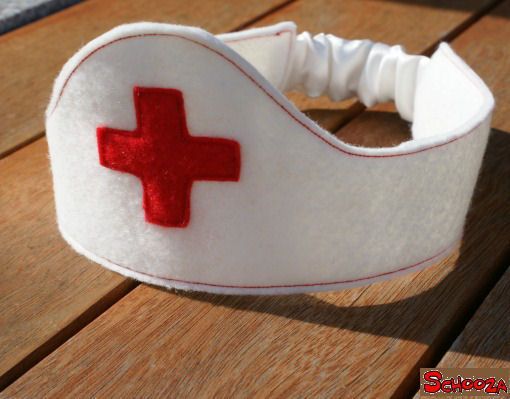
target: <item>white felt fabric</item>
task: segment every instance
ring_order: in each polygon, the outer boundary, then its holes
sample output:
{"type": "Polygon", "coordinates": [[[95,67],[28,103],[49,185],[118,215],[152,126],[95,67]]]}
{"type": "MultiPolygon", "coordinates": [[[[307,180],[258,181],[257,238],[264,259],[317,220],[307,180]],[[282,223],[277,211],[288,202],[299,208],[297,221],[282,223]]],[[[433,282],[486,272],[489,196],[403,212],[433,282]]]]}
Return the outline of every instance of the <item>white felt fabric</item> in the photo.
{"type": "Polygon", "coordinates": [[[298,111],[274,85],[284,89],[295,72],[297,37],[289,24],[249,33],[222,41],[199,29],[165,24],[140,23],[118,27],[87,44],[64,67],[56,81],[47,113],[47,131],[52,165],[58,221],[63,236],[79,252],[113,270],[138,279],[163,286],[225,293],[268,294],[332,290],[364,284],[421,268],[444,257],[459,240],[487,141],[493,100],[485,85],[444,43],[411,80],[416,86],[402,88],[402,93],[414,92],[413,139],[393,148],[362,148],[343,143],[298,111]],[[142,204],[142,188],[138,178],[100,166],[95,132],[98,125],[127,130],[136,129],[133,101],[133,86],[177,88],[183,92],[188,126],[191,135],[231,138],[241,145],[241,174],[239,182],[194,182],[191,197],[191,220],[187,228],[166,228],[145,222],[142,204]],[[268,50],[287,48],[266,58],[260,48],[268,50]],[[269,42],[254,36],[271,37],[269,42]]]}
{"type": "Polygon", "coordinates": [[[222,41],[239,54],[254,67],[274,86],[280,90],[284,90],[291,65],[290,60],[296,38],[296,27],[294,23],[290,22],[284,22],[272,26],[218,35],[216,37],[222,41]]]}

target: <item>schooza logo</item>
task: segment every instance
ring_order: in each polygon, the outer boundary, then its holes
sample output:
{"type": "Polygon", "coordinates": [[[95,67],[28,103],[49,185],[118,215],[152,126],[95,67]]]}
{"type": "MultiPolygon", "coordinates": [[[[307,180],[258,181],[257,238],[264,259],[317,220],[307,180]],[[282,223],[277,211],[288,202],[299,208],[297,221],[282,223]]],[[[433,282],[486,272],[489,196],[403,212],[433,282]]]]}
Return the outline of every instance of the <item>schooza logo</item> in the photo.
{"type": "Polygon", "coordinates": [[[420,391],[421,397],[430,396],[442,397],[443,396],[450,396],[453,394],[467,396],[478,396],[507,397],[508,392],[510,369],[452,369],[443,368],[439,369],[420,369],[421,378],[420,391]]]}

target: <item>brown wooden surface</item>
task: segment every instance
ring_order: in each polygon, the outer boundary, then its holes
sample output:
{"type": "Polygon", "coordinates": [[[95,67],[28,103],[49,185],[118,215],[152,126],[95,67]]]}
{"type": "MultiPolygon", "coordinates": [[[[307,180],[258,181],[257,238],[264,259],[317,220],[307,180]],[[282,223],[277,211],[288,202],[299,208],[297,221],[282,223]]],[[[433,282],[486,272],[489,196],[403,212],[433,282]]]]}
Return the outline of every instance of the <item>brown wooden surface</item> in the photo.
{"type": "MultiPolygon", "coordinates": [[[[510,316],[508,312],[510,308],[510,270],[508,270],[495,287],[448,351],[437,365],[437,367],[456,368],[510,368],[510,316]]],[[[417,392],[413,399],[419,399],[421,395],[417,392]]],[[[459,399],[464,398],[459,395],[459,399]]]]}
{"type": "Polygon", "coordinates": [[[33,361],[56,346],[63,337],[76,330],[83,321],[91,318],[126,292],[134,283],[114,273],[107,273],[101,268],[79,256],[69,247],[64,244],[57,232],[45,141],[39,141],[0,161],[0,230],[2,277],[0,281],[0,386],[6,383],[33,361]]]}
{"type": "MultiPolygon", "coordinates": [[[[471,368],[510,368],[510,316],[508,312],[510,308],[510,270],[507,270],[501,279],[467,325],[448,351],[437,364],[438,367],[471,368]]],[[[493,126],[506,132],[496,132],[506,142],[510,132],[510,120],[508,116],[510,109],[510,47],[507,42],[510,35],[510,2],[507,2],[494,11],[491,15],[484,18],[455,41],[454,47],[463,57],[466,61],[475,67],[477,71],[491,87],[497,101],[497,108],[493,120],[493,126]]],[[[502,180],[501,184],[506,184],[506,197],[510,199],[510,185],[507,180],[502,180]]],[[[493,224],[506,223],[494,217],[493,224]]],[[[507,220],[510,216],[508,213],[504,216],[507,220]]],[[[415,394],[415,399],[419,399],[419,394],[415,394]]],[[[507,151],[507,157],[510,152],[510,147],[507,151]]],[[[486,266],[481,261],[481,267],[486,266]]]]}
{"type": "MultiPolygon", "coordinates": [[[[31,397],[45,394],[73,396],[150,396],[156,392],[161,396],[200,396],[236,394],[241,396],[296,395],[298,391],[303,396],[372,397],[407,396],[415,392],[418,376],[417,367],[432,365],[440,357],[441,349],[462,326],[471,312],[495,283],[505,266],[510,239],[509,200],[510,166],[507,161],[510,148],[509,134],[494,130],[459,255],[420,273],[389,282],[338,293],[269,298],[235,297],[174,293],[143,285],[132,291],[5,391],[5,396],[31,397]]],[[[479,24],[488,25],[485,30],[510,17],[503,6],[471,27],[454,42],[454,46],[492,86],[508,78],[508,64],[497,59],[508,38],[503,27],[495,28],[491,38],[476,34],[479,24]],[[487,57],[470,59],[478,51],[487,57]],[[476,40],[465,38],[475,35],[476,40]]],[[[384,124],[373,123],[381,114],[367,112],[340,131],[340,136],[356,136],[368,128],[363,121],[369,119],[384,140],[397,141],[406,134],[406,127],[395,121],[394,114],[383,113],[384,124]]],[[[292,14],[268,18],[315,21],[320,28],[340,35],[345,27],[338,25],[338,31],[326,26],[328,18],[336,18],[332,11],[316,16],[307,4],[293,4],[277,12],[292,14]]],[[[507,130],[507,120],[504,107],[497,109],[495,117],[496,128],[507,130]]],[[[498,104],[509,102],[508,89],[494,88],[498,104]]],[[[490,346],[481,346],[479,356],[486,357],[494,356],[490,346]]],[[[384,9],[370,16],[371,20],[387,15],[384,9]]],[[[366,3],[370,6],[384,4],[395,7],[401,3],[366,3]]],[[[426,13],[430,8],[419,6],[419,15],[426,13]]],[[[391,26],[391,34],[398,36],[394,31],[402,21],[391,26]]],[[[449,10],[439,9],[438,19],[449,10]]]]}
{"type": "MultiPolygon", "coordinates": [[[[78,255],[61,239],[56,227],[52,188],[45,139],[40,139],[0,161],[0,240],[3,244],[0,255],[3,277],[0,281],[0,389],[133,287],[133,281],[106,270],[78,255]]],[[[214,30],[231,30],[284,2],[284,0],[252,1],[242,7],[236,2],[229,8],[222,2],[212,2],[210,10],[203,7],[203,1],[188,1],[181,7],[179,1],[133,1],[115,2],[89,1],[6,35],[0,37],[0,58],[3,64],[0,85],[4,98],[1,108],[0,129],[0,153],[3,144],[22,137],[35,137],[42,129],[43,109],[49,97],[51,83],[66,58],[89,39],[119,23],[141,19],[166,20],[190,24],[200,24],[214,30]]]]}
{"type": "MultiPolygon", "coordinates": [[[[497,104],[497,109],[494,115],[492,125],[504,132],[506,142],[510,133],[510,46],[508,42],[510,35],[510,3],[508,1],[488,16],[475,25],[454,43],[454,47],[467,61],[476,67],[477,72],[481,75],[491,88],[496,98],[497,104]]],[[[508,312],[510,308],[510,271],[507,271],[498,284],[452,347],[438,365],[442,367],[510,367],[510,316],[508,312]]],[[[510,181],[501,180],[501,184],[506,187],[505,197],[510,199],[510,181]]],[[[494,219],[494,224],[503,223],[510,218],[510,213],[506,213],[503,220],[494,219]]],[[[508,150],[506,154],[510,157],[510,149],[507,145],[508,150]]]]}
{"type": "Polygon", "coordinates": [[[0,37],[0,56],[2,72],[0,76],[0,91],[3,95],[2,102],[2,118],[0,118],[0,156],[43,134],[44,111],[48,101],[52,83],[63,64],[78,48],[100,34],[120,24],[140,21],[169,22],[200,26],[214,33],[232,30],[241,26],[289,0],[254,0],[232,1],[216,0],[200,1],[132,0],[128,1],[114,0],[89,0],[0,37]]]}
{"type": "Polygon", "coordinates": [[[510,368],[510,294],[510,269],[504,275],[476,313],[469,323],[439,363],[437,367],[444,367],[491,368],[510,368]]]}
{"type": "MultiPolygon", "coordinates": [[[[508,313],[510,306],[510,269],[504,275],[462,332],[436,367],[453,368],[505,368],[510,369],[510,317],[508,313]]],[[[420,399],[420,392],[416,392],[414,399],[420,399]]],[[[466,396],[454,396],[453,398],[461,399],[466,396]]]]}

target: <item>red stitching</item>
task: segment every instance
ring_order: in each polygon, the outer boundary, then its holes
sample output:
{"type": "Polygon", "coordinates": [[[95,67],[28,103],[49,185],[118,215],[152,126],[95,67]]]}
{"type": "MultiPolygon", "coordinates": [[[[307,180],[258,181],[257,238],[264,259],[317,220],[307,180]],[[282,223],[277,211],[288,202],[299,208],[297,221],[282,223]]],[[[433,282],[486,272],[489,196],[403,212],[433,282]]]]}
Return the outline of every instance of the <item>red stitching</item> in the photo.
{"type": "Polygon", "coordinates": [[[446,145],[465,137],[466,137],[484,122],[481,122],[468,132],[460,136],[451,139],[445,142],[410,152],[395,154],[386,154],[376,155],[360,154],[348,151],[327,140],[318,133],[301,121],[295,116],[269,92],[251,76],[240,66],[217,50],[210,47],[198,41],[178,34],[162,33],[146,33],[142,34],[132,35],[119,38],[104,44],[91,52],[81,60],[75,68],[71,72],[64,82],[54,107],[49,116],[54,112],[58,105],[65,89],[70,79],[74,73],[87,59],[100,50],[114,43],[134,38],[147,37],[175,37],[192,42],[217,54],[235,67],[270,98],[285,112],[293,119],[307,130],[331,147],[341,152],[351,156],[365,158],[389,158],[405,156],[416,154],[446,145]]]}
{"type": "MultiPolygon", "coordinates": [[[[113,40],[97,48],[85,56],[71,72],[64,82],[54,107],[50,113],[50,115],[56,110],[65,89],[70,79],[74,73],[87,59],[100,50],[110,45],[123,40],[134,38],[155,36],[168,37],[177,37],[192,42],[205,48],[217,54],[234,66],[267,95],[293,119],[317,137],[330,146],[339,151],[352,156],[368,158],[386,158],[410,155],[443,146],[466,136],[475,130],[481,123],[476,126],[469,132],[461,136],[452,139],[446,142],[412,152],[397,154],[375,155],[369,155],[353,153],[343,149],[328,141],[297,118],[269,92],[237,64],[216,50],[204,44],[192,39],[176,34],[166,34],[148,33],[146,34],[132,35],[113,40]]],[[[400,268],[396,270],[356,279],[344,280],[339,281],[301,284],[255,286],[225,285],[199,282],[158,276],[153,274],[139,271],[116,263],[106,258],[102,258],[114,265],[146,276],[174,282],[223,288],[255,289],[288,288],[323,286],[349,283],[353,283],[390,275],[411,269],[417,267],[438,257],[454,247],[454,243],[431,257],[411,265],[400,268]]],[[[278,35],[286,31],[277,32],[278,35]]],[[[239,40],[247,40],[252,38],[247,38],[239,40]]]]}
{"type": "Polygon", "coordinates": [[[331,282],[308,283],[304,284],[272,285],[262,286],[252,285],[254,286],[244,285],[226,285],[185,280],[173,278],[163,277],[148,273],[139,271],[116,263],[106,258],[102,258],[114,265],[149,277],[153,277],[159,279],[181,283],[207,286],[223,288],[255,289],[287,288],[309,287],[318,286],[326,286],[331,285],[353,283],[390,275],[408,270],[419,266],[434,259],[439,257],[448,251],[453,249],[460,240],[459,239],[436,254],[426,259],[411,265],[400,268],[399,269],[370,276],[361,278],[331,282]]]}
{"type": "Polygon", "coordinates": [[[221,40],[225,43],[233,43],[252,40],[253,39],[260,39],[269,37],[274,36],[279,36],[284,33],[288,33],[290,34],[294,31],[292,31],[288,29],[283,30],[271,33],[256,35],[258,36],[252,36],[244,38],[230,40],[226,39],[221,40]]]}

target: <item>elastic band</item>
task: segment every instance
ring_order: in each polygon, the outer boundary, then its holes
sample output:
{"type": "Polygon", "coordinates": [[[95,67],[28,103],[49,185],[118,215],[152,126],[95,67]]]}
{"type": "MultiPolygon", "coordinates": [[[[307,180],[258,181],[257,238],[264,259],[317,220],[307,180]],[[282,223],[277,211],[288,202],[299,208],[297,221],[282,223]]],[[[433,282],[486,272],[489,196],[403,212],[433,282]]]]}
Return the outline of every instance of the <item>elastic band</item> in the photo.
{"type": "Polygon", "coordinates": [[[401,46],[391,46],[366,40],[347,40],[331,35],[319,34],[313,37],[307,31],[296,36],[290,72],[286,82],[284,90],[297,90],[305,92],[309,96],[315,97],[325,94],[335,101],[339,101],[356,96],[367,106],[372,106],[377,103],[394,100],[397,108],[402,117],[411,122],[413,118],[414,100],[418,70],[430,61],[427,57],[406,54],[401,46]]]}

